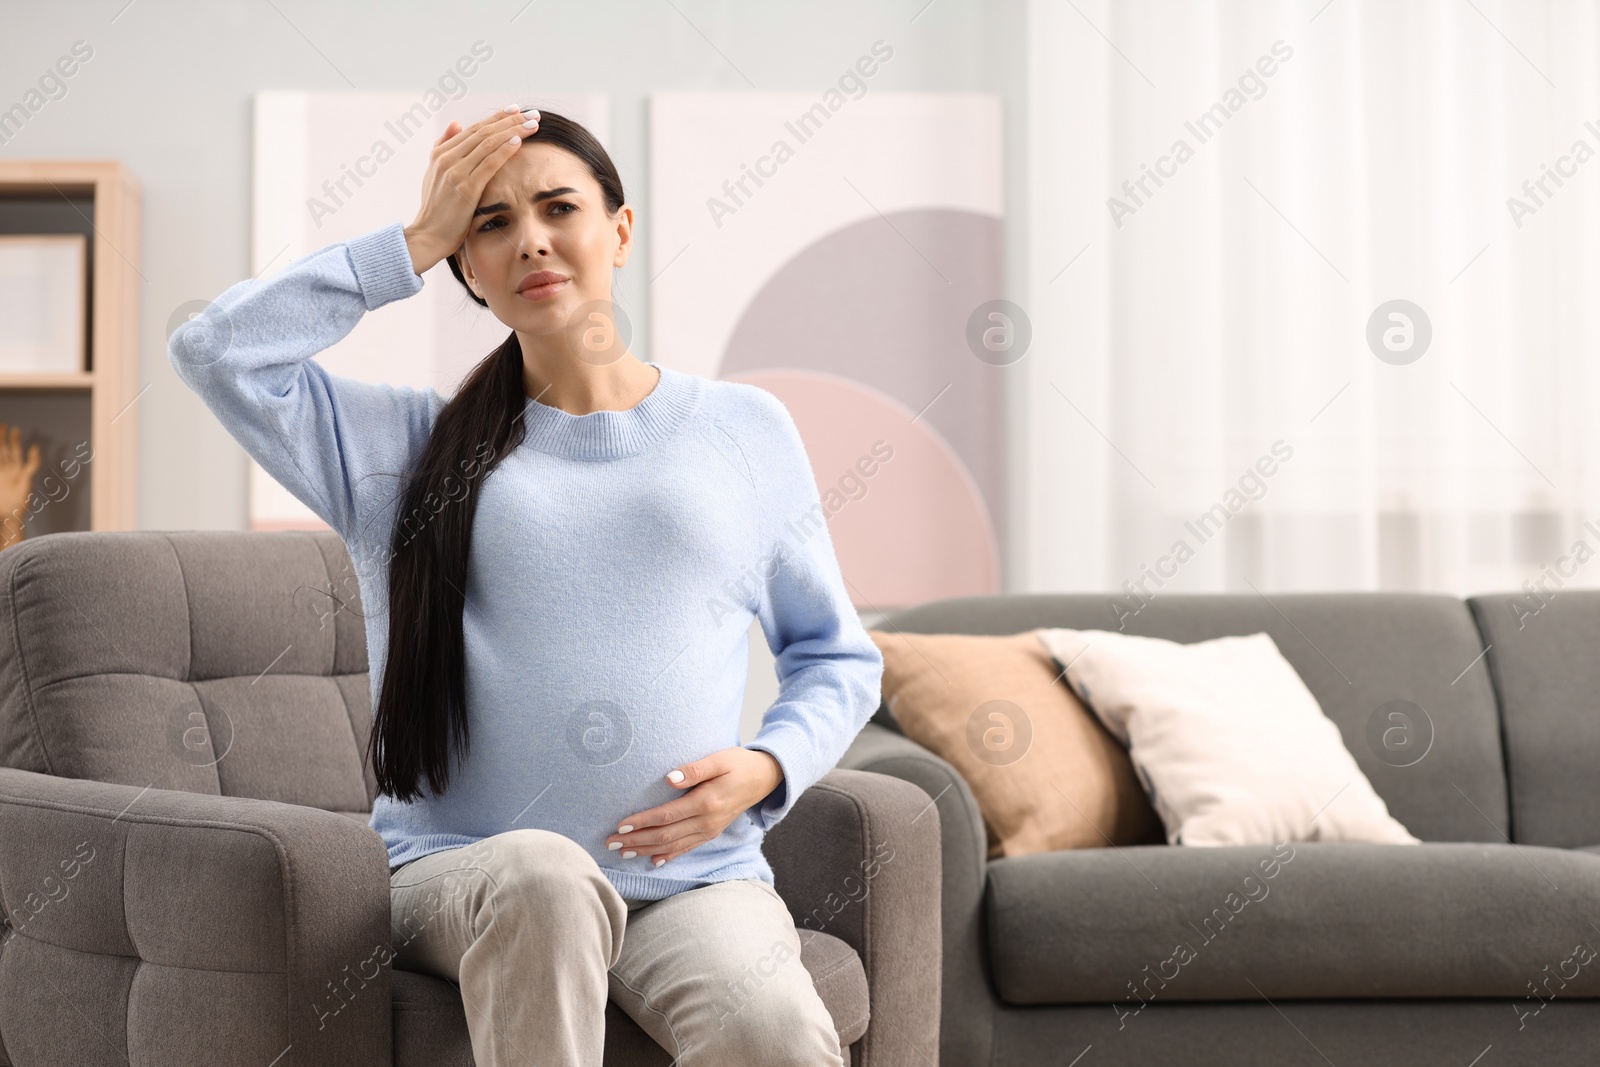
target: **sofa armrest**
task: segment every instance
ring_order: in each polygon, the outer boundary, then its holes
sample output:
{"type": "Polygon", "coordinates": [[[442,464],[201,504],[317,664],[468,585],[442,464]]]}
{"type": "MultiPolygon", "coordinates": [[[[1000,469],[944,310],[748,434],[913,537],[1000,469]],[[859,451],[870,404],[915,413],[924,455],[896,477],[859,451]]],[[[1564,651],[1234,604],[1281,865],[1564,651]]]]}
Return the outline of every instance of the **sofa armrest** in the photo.
{"type": "Polygon", "coordinates": [[[373,830],[343,815],[292,804],[93,782],[0,767],[0,900],[6,920],[0,952],[0,1033],[13,1063],[129,1062],[194,1067],[218,1062],[375,1067],[392,1064],[388,865],[383,841],[373,830]]]}
{"type": "Polygon", "coordinates": [[[941,1003],[940,979],[941,933],[938,922],[941,871],[939,813],[921,790],[891,777],[847,769],[833,769],[799,797],[790,813],[767,832],[762,849],[774,871],[775,883],[801,930],[825,932],[846,941],[859,955],[867,978],[870,1020],[865,1034],[851,1047],[859,1054],[852,1067],[922,1067],[937,1060],[941,1003]]]}
{"type": "Polygon", "coordinates": [[[915,784],[935,802],[940,814],[942,873],[941,909],[943,933],[942,980],[943,1024],[938,1063],[951,1067],[991,1063],[993,989],[983,922],[983,904],[987,881],[988,838],[984,822],[970,787],[951,764],[902,734],[869,721],[850,746],[838,766],[893,776],[915,784]]]}

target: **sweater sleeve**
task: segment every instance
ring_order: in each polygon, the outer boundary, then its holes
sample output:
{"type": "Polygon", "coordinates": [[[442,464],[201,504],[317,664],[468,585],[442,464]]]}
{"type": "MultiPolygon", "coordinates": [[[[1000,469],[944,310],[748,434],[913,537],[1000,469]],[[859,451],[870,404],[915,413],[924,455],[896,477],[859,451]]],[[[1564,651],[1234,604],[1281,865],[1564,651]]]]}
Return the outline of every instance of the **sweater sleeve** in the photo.
{"type": "Polygon", "coordinates": [[[747,814],[763,832],[787,815],[800,795],[833,768],[879,705],[883,660],[852,604],[835,554],[810,461],[791,415],[776,397],[764,392],[766,443],[759,453],[770,458],[763,466],[763,510],[771,523],[758,617],[774,658],[780,693],[765,713],[760,730],[744,747],[770,753],[782,767],[783,781],[747,814]]]}
{"type": "Polygon", "coordinates": [[[348,543],[388,532],[357,530],[357,492],[369,476],[396,484],[385,486],[391,498],[397,491],[398,479],[427,439],[442,401],[437,391],[367,382],[331,374],[312,358],[350,333],[365,312],[417,293],[425,284],[412,266],[401,223],[311,251],[270,278],[241,281],[224,291],[201,312],[174,331],[168,343],[169,361],[180,379],[196,392],[250,456],[348,543]]]}

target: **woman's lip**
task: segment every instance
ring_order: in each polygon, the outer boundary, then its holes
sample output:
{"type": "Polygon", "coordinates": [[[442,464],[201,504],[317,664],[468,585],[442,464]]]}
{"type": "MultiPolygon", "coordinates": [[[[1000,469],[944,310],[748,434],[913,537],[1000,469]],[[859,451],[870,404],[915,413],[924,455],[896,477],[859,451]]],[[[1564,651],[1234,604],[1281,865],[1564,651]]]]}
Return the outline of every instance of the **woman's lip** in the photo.
{"type": "Polygon", "coordinates": [[[530,300],[542,299],[554,293],[570,282],[570,279],[562,279],[558,281],[533,286],[519,291],[519,295],[530,300]]]}

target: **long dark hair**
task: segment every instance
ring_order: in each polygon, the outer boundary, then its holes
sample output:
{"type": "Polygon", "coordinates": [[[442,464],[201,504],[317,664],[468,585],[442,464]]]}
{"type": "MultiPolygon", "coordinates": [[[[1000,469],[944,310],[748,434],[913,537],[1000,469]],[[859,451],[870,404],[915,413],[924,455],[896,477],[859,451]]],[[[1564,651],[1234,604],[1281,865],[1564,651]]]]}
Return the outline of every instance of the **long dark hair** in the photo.
{"type": "MultiPolygon", "coordinates": [[[[469,552],[479,484],[523,440],[525,428],[521,417],[527,403],[521,346],[515,331],[471,371],[440,413],[399,497],[388,568],[389,614],[386,662],[367,750],[380,792],[403,802],[420,798],[419,778],[426,776],[428,788],[437,796],[449,783],[452,744],[464,757],[469,741],[465,688],[464,604],[469,552]]],[[[608,216],[614,216],[625,201],[619,174],[606,151],[586,128],[566,117],[542,109],[538,129],[523,139],[553,143],[584,162],[602,190],[608,216]]],[[[481,307],[488,304],[468,287],[458,260],[459,250],[448,258],[450,271],[481,307]]]]}

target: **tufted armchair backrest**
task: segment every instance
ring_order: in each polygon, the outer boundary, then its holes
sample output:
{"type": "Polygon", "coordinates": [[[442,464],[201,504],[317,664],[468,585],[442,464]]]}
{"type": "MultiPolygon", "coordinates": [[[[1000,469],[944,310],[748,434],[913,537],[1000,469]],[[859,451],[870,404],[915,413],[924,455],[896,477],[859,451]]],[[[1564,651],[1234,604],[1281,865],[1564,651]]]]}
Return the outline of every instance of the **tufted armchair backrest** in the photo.
{"type": "Polygon", "coordinates": [[[0,765],[71,778],[288,802],[347,814],[366,821],[377,782],[362,759],[372,719],[363,610],[346,547],[331,532],[110,531],[50,534],[0,551],[0,765]]]}

